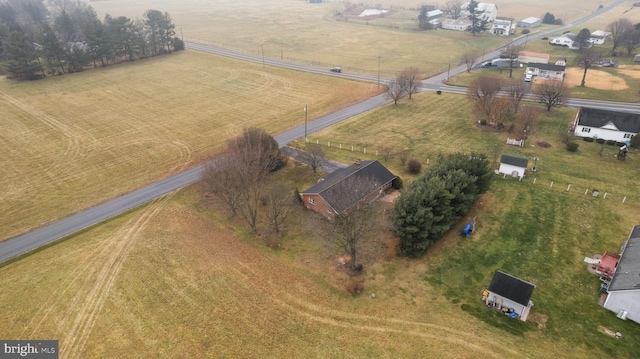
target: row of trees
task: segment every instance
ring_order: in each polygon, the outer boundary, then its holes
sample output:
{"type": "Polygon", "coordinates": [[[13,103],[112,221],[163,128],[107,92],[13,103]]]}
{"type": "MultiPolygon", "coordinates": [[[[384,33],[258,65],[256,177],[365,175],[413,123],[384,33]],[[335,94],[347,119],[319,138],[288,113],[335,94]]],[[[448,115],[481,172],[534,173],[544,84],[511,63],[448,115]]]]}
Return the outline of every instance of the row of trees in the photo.
{"type": "Polygon", "coordinates": [[[175,36],[175,27],[169,14],[156,10],[149,10],[144,13],[142,19],[133,20],[124,16],[114,17],[107,15],[101,21],[92,7],[81,1],[72,1],[58,0],[51,12],[43,5],[42,0],[0,0],[0,59],[11,76],[18,79],[36,79],[51,74],[63,74],[81,71],[90,64],[104,66],[124,60],[132,60],[183,49],[184,45],[180,39],[175,36]]]}
{"type": "Polygon", "coordinates": [[[292,197],[290,190],[280,183],[270,184],[270,174],[286,165],[288,158],[279,148],[277,143],[272,136],[262,129],[252,127],[244,130],[241,135],[228,141],[227,150],[214,162],[206,166],[201,178],[204,191],[212,194],[222,200],[233,215],[239,214],[246,222],[254,233],[258,232],[259,209],[263,203],[267,210],[265,214],[268,220],[274,227],[275,232],[278,233],[282,224],[288,215],[292,197]]]}
{"type": "Polygon", "coordinates": [[[611,52],[612,56],[616,56],[616,49],[623,46],[627,51],[627,56],[631,56],[632,52],[640,45],[640,23],[633,24],[629,19],[621,18],[614,21],[608,25],[607,29],[611,34],[612,48],[611,52]]]}
{"type": "Polygon", "coordinates": [[[492,172],[488,161],[484,155],[473,154],[469,155],[459,153],[445,156],[440,156],[437,162],[427,170],[423,176],[415,180],[401,195],[397,200],[392,212],[391,217],[394,229],[400,239],[399,254],[411,257],[416,257],[421,255],[458,222],[458,220],[468,213],[479,196],[489,189],[492,172]]]}

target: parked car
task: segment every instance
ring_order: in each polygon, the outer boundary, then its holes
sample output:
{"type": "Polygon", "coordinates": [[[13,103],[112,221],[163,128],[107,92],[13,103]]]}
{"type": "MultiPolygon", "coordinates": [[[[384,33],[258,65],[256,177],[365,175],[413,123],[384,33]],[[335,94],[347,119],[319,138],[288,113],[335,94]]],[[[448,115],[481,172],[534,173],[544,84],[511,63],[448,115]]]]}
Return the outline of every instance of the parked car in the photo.
{"type": "Polygon", "coordinates": [[[482,67],[485,68],[495,67],[498,65],[494,65],[491,61],[487,61],[482,64],[482,67]]]}
{"type": "Polygon", "coordinates": [[[334,67],[329,70],[332,72],[341,73],[342,69],[339,67],[334,67]]]}
{"type": "Polygon", "coordinates": [[[525,74],[524,81],[527,82],[531,82],[532,80],[533,75],[531,74],[527,74],[529,73],[525,74]]]}

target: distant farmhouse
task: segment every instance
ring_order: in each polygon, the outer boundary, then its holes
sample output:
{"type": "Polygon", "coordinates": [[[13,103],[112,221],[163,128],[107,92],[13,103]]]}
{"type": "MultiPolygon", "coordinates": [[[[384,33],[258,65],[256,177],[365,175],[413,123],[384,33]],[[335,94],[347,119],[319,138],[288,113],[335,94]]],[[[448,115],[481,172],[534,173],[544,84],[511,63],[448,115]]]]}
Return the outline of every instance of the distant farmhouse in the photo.
{"type": "Polygon", "coordinates": [[[359,203],[364,202],[372,202],[385,194],[385,191],[391,187],[393,181],[396,177],[389,170],[376,160],[370,160],[364,161],[356,160],[354,164],[348,167],[337,170],[320,179],[317,184],[300,193],[301,198],[304,204],[307,208],[315,211],[326,217],[331,218],[348,210],[359,203]],[[344,189],[344,183],[351,180],[363,183],[362,187],[355,190],[360,194],[354,203],[345,203],[343,194],[345,190],[351,190],[351,188],[344,189]]]}
{"type": "Polygon", "coordinates": [[[470,28],[472,24],[469,20],[459,19],[443,19],[441,23],[442,30],[443,29],[462,31],[466,31],[470,28]]]}
{"type": "Polygon", "coordinates": [[[559,36],[549,38],[549,44],[553,45],[570,47],[568,48],[572,49],[578,49],[579,47],[576,40],[576,35],[572,33],[567,33],[559,36]]]}
{"type": "Polygon", "coordinates": [[[610,35],[611,37],[611,32],[608,32],[600,30],[595,31],[591,33],[590,41],[594,44],[604,44],[606,40],[610,35]]]}
{"type": "Polygon", "coordinates": [[[580,137],[588,137],[627,143],[636,135],[640,132],[640,114],[583,107],[581,107],[576,115],[572,128],[575,136],[580,137]]]}
{"type": "Polygon", "coordinates": [[[555,80],[562,80],[564,79],[566,67],[564,66],[545,63],[536,63],[530,62],[528,64],[529,70],[531,70],[533,75],[542,78],[550,79],[555,80]]]}
{"type": "Polygon", "coordinates": [[[620,254],[620,257],[607,290],[607,296],[603,307],[617,314],[617,318],[628,319],[640,324],[640,226],[636,225],[632,230],[630,235],[620,254]]]}
{"type": "Polygon", "coordinates": [[[517,25],[518,27],[527,28],[531,28],[539,26],[542,22],[542,19],[534,17],[528,17],[528,18],[518,21],[517,25]]]}
{"type": "Polygon", "coordinates": [[[512,18],[502,18],[498,17],[493,23],[491,27],[490,32],[495,35],[502,36],[508,36],[515,33],[515,25],[512,18]]]}
{"type": "MultiPolygon", "coordinates": [[[[485,18],[489,22],[494,22],[497,17],[497,13],[498,9],[496,4],[478,2],[477,9],[481,13],[480,18],[485,18]]],[[[461,12],[461,17],[466,18],[470,15],[468,8],[470,2],[465,2],[461,7],[462,11],[461,12]]]]}

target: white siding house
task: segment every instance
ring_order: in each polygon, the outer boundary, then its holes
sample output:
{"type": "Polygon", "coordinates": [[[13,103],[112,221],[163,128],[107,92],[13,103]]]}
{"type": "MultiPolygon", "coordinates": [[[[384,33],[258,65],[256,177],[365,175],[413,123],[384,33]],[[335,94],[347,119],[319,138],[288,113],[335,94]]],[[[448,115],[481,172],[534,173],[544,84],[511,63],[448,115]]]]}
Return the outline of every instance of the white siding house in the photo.
{"type": "Polygon", "coordinates": [[[515,32],[515,25],[512,20],[508,19],[496,19],[493,23],[491,27],[490,32],[495,35],[502,36],[509,36],[515,32]]]}
{"type": "Polygon", "coordinates": [[[620,319],[629,319],[640,324],[640,226],[636,225],[632,230],[628,240],[623,248],[619,261],[610,284],[607,291],[607,297],[604,304],[605,308],[615,313],[620,319]]]}
{"type": "Polygon", "coordinates": [[[600,30],[595,31],[591,33],[590,41],[594,44],[604,44],[606,40],[611,34],[611,32],[608,32],[600,30]]]}
{"type": "Polygon", "coordinates": [[[457,19],[443,19],[441,23],[442,30],[443,29],[445,29],[461,31],[465,31],[469,29],[471,25],[471,22],[467,20],[457,19]]]}
{"type": "Polygon", "coordinates": [[[534,63],[532,62],[527,64],[529,68],[533,73],[533,75],[542,78],[557,80],[564,80],[565,71],[566,67],[558,65],[543,63],[534,63]]]}
{"type": "Polygon", "coordinates": [[[528,165],[528,159],[525,157],[503,154],[500,161],[500,166],[498,172],[504,174],[521,179],[525,176],[525,172],[528,165]]]}
{"type": "Polygon", "coordinates": [[[530,311],[534,304],[530,299],[535,288],[534,284],[522,280],[506,273],[496,270],[489,286],[483,294],[483,298],[487,307],[493,307],[506,313],[514,313],[521,321],[526,321],[530,311]]]}
{"type": "Polygon", "coordinates": [[[640,132],[640,114],[581,107],[577,113],[572,127],[575,136],[580,137],[600,138],[606,140],[612,140],[618,142],[625,143],[629,142],[632,138],[640,132]]]}
{"type": "Polygon", "coordinates": [[[572,49],[578,49],[579,47],[577,44],[576,39],[576,35],[571,33],[567,33],[559,36],[549,38],[549,44],[554,45],[560,46],[564,46],[568,47],[572,49]]]}

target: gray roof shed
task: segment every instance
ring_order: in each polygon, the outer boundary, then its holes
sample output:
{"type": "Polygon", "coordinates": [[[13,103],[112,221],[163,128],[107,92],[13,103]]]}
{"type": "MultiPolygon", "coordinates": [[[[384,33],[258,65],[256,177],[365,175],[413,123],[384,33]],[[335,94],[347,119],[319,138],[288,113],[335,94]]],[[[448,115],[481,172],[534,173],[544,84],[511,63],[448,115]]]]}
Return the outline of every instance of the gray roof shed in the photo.
{"type": "Polygon", "coordinates": [[[501,157],[500,163],[511,165],[524,168],[526,169],[528,165],[528,158],[519,156],[504,154],[501,157]]]}
{"type": "Polygon", "coordinates": [[[626,290],[640,290],[640,225],[636,225],[632,230],[620,258],[615,272],[611,282],[608,288],[608,292],[626,290]]]}

